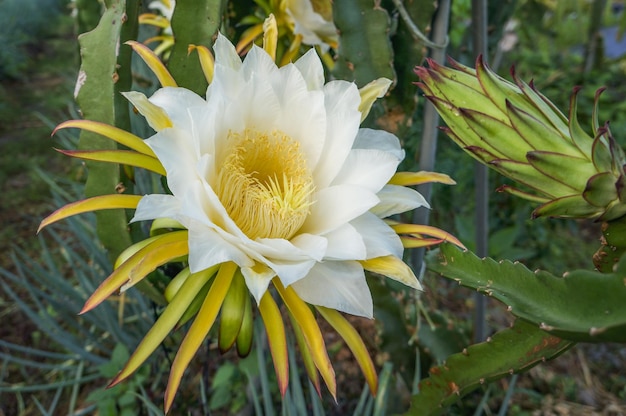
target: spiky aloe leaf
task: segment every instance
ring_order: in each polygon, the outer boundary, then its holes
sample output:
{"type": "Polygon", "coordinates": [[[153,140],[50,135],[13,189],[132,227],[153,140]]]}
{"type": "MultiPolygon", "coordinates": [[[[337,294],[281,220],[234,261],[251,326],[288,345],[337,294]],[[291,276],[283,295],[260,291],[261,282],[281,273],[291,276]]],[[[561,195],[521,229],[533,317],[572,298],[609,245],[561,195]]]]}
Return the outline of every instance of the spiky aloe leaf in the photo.
{"type": "Polygon", "coordinates": [[[386,10],[370,0],[334,0],[333,5],[333,12],[334,22],[340,34],[339,48],[337,52],[338,56],[334,70],[335,75],[341,79],[354,80],[360,87],[373,80],[382,77],[395,81],[395,73],[392,65],[393,59],[393,52],[389,38],[390,24],[389,16],[386,10]]]}
{"type": "MultiPolygon", "coordinates": [[[[125,0],[109,1],[97,27],[92,31],[78,36],[82,61],[76,87],[76,99],[85,119],[112,125],[116,125],[115,94],[115,82],[119,77],[117,70],[117,49],[121,41],[121,33],[124,22],[125,8],[126,4],[125,0]]],[[[96,212],[98,236],[107,249],[112,260],[126,247],[131,244],[125,212],[121,210],[108,210],[96,212]]],[[[89,173],[85,189],[86,196],[91,197],[115,193],[116,187],[120,181],[119,167],[115,164],[95,162],[87,162],[89,173]]],[[[79,148],[86,150],[116,150],[117,144],[95,133],[83,130],[80,136],[79,148]]]]}
{"type": "Polygon", "coordinates": [[[484,342],[469,347],[461,353],[450,356],[443,365],[431,368],[429,377],[419,383],[419,393],[413,396],[410,410],[407,415],[424,415],[431,416],[443,414],[445,409],[461,397],[487,382],[499,379],[531,368],[545,360],[554,358],[570,348],[574,343],[559,338],[539,329],[537,326],[518,319],[511,328],[500,331],[484,342]]]}
{"type": "Polygon", "coordinates": [[[443,244],[439,250],[428,257],[427,264],[430,269],[467,287],[475,289],[504,303],[511,313],[530,322],[551,334],[574,341],[598,342],[608,341],[617,342],[626,342],[626,287],[624,279],[626,271],[626,259],[622,259],[617,265],[614,273],[605,274],[593,271],[579,270],[568,273],[561,278],[544,271],[533,272],[521,264],[508,261],[497,262],[490,258],[480,259],[468,251],[463,252],[450,244],[443,244]]]}
{"type": "Polygon", "coordinates": [[[212,47],[213,38],[221,24],[226,4],[226,0],[178,0],[172,19],[171,25],[175,41],[169,60],[168,68],[180,87],[187,88],[202,96],[206,92],[207,84],[198,57],[193,54],[189,54],[189,45],[212,47]]]}

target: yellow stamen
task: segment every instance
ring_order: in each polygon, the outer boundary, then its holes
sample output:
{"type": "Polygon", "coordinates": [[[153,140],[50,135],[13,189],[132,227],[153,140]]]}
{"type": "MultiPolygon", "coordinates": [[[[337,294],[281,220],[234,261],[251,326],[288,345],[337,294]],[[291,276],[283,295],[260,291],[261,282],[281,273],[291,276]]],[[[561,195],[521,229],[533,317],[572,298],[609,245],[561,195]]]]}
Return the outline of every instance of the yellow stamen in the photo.
{"type": "Polygon", "coordinates": [[[227,147],[215,188],[220,199],[230,216],[244,233],[251,239],[262,238],[278,238],[289,239],[300,229],[310,211],[314,186],[312,177],[298,142],[278,130],[267,133],[248,129],[241,133],[229,133],[227,147]]]}

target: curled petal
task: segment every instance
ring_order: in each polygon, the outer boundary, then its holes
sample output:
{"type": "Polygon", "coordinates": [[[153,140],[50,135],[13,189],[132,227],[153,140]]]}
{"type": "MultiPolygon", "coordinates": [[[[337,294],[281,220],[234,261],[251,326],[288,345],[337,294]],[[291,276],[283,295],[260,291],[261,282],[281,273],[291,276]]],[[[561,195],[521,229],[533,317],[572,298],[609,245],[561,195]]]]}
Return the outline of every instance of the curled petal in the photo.
{"type": "Polygon", "coordinates": [[[383,275],[418,290],[422,290],[422,287],[420,283],[409,266],[400,259],[394,256],[385,256],[366,260],[360,262],[366,270],[383,275]]]}
{"type": "Polygon", "coordinates": [[[172,121],[166,112],[160,107],[152,103],[143,93],[132,91],[128,92],[122,93],[133,105],[146,119],[148,123],[154,130],[158,132],[164,129],[172,127],[173,125],[172,121]]]}
{"type": "Polygon", "coordinates": [[[420,185],[426,183],[440,183],[450,185],[454,185],[457,183],[451,178],[445,174],[434,172],[421,171],[417,172],[398,172],[387,182],[391,185],[410,186],[420,185]]]}
{"type": "Polygon", "coordinates": [[[102,135],[138,152],[155,158],[156,156],[150,147],[139,137],[133,134],[113,126],[94,121],[86,120],[69,120],[58,125],[54,130],[52,134],[53,135],[59,130],[67,128],[78,128],[102,135]]]}
{"type": "Polygon", "coordinates": [[[438,238],[442,241],[446,241],[454,244],[464,249],[467,248],[454,236],[447,232],[432,226],[415,224],[392,224],[391,226],[397,234],[405,234],[417,238],[423,238],[423,235],[427,235],[438,238]]]}
{"type": "Polygon", "coordinates": [[[176,82],[165,66],[155,53],[148,47],[136,41],[127,41],[126,44],[130,46],[142,59],[156,76],[163,87],[176,87],[177,83],[176,82]]]}
{"type": "Polygon", "coordinates": [[[268,55],[275,61],[276,57],[276,53],[278,37],[278,29],[277,25],[276,20],[272,13],[268,18],[266,18],[263,24],[263,48],[268,55]]]}
{"type": "Polygon", "coordinates": [[[359,106],[359,110],[361,113],[361,121],[365,120],[372,106],[377,99],[381,98],[385,95],[392,83],[392,81],[386,78],[379,78],[358,89],[361,97],[361,103],[359,106]]]}

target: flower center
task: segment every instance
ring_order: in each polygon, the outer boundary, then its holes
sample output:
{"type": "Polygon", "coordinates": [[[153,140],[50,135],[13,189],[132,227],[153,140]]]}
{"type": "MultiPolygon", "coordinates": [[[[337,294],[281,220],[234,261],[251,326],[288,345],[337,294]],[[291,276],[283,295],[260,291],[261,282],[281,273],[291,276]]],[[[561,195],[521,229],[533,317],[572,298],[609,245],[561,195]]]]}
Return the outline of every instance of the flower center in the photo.
{"type": "Polygon", "coordinates": [[[298,142],[278,130],[268,133],[247,129],[241,133],[230,132],[227,139],[228,145],[217,181],[216,192],[229,215],[244,233],[251,239],[262,238],[278,238],[289,239],[300,229],[310,211],[314,186],[312,176],[307,167],[306,160],[298,142]]]}

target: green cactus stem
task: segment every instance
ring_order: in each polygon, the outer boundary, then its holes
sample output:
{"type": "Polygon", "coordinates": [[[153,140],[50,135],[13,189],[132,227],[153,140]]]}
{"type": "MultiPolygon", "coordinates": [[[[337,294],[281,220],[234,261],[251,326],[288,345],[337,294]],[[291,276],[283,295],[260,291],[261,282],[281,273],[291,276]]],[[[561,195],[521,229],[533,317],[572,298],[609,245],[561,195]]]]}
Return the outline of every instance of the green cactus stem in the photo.
{"type": "Polygon", "coordinates": [[[461,353],[450,356],[443,365],[431,368],[429,377],[419,382],[419,393],[412,397],[411,407],[407,415],[433,416],[443,414],[446,408],[468,393],[487,383],[531,368],[542,362],[556,357],[569,349],[574,343],[559,338],[539,329],[534,325],[518,319],[511,328],[500,331],[482,343],[470,346],[461,353]]]}
{"type": "Polygon", "coordinates": [[[578,270],[567,273],[561,278],[544,271],[532,272],[522,264],[505,261],[497,262],[490,258],[480,259],[468,250],[464,252],[449,244],[443,244],[439,251],[427,257],[427,267],[464,286],[472,288],[504,303],[511,313],[556,336],[574,341],[597,342],[626,342],[626,282],[624,278],[626,274],[626,258],[622,258],[617,264],[614,273],[603,273],[585,270],[578,270]]]}

